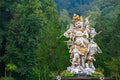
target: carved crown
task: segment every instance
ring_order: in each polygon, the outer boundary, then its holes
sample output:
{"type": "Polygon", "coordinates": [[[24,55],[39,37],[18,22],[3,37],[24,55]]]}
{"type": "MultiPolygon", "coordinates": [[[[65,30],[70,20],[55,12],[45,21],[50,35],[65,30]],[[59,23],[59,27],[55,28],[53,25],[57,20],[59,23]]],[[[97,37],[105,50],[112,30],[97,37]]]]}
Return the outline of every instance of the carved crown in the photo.
{"type": "Polygon", "coordinates": [[[83,17],[81,15],[79,18],[79,15],[75,14],[73,16],[73,22],[78,22],[79,21],[83,22],[83,17]]]}

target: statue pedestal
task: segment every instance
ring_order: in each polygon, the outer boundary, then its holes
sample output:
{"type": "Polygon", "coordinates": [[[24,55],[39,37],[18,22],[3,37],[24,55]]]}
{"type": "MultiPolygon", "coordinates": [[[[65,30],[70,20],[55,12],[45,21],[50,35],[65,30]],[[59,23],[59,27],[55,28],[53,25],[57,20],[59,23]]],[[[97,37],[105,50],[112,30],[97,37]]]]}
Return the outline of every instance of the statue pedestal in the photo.
{"type": "MultiPolygon", "coordinates": [[[[77,77],[75,78],[63,78],[60,80],[116,80],[112,78],[106,78],[108,77],[104,78],[92,78],[82,77],[84,78],[80,77],[82,78],[77,77]]],[[[55,78],[54,78],[53,80],[59,80],[55,78]]]]}

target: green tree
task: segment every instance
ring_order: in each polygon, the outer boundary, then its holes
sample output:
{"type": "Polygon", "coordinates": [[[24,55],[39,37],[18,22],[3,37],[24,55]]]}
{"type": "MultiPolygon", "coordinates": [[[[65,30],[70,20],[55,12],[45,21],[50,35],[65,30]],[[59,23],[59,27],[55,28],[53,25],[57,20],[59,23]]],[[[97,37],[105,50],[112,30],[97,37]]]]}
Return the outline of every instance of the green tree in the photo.
{"type": "Polygon", "coordinates": [[[7,60],[5,61],[8,63],[12,62],[12,63],[16,64],[16,65],[18,68],[15,73],[19,75],[13,75],[19,79],[20,76],[21,78],[22,76],[23,80],[29,77],[35,64],[35,50],[39,39],[40,39],[39,35],[40,31],[41,28],[44,23],[42,23],[43,19],[42,11],[40,9],[41,5],[39,0],[34,0],[36,1],[19,1],[22,3],[17,2],[14,4],[16,5],[11,7],[15,9],[13,10],[9,9],[14,12],[12,14],[13,18],[10,21],[9,25],[8,26],[7,38],[6,49],[6,56],[5,54],[7,60]]]}
{"type": "Polygon", "coordinates": [[[116,58],[112,57],[112,60],[108,62],[105,63],[108,70],[109,68],[110,72],[110,76],[112,77],[115,77],[117,79],[115,80],[119,80],[120,78],[120,70],[119,72],[120,68],[120,62],[119,64],[120,59],[120,56],[116,57],[114,57],[116,58]]]}
{"type": "Polygon", "coordinates": [[[61,29],[61,33],[63,33],[64,30],[64,33],[67,27],[67,25],[71,23],[71,20],[67,11],[67,10],[64,9],[60,11],[59,19],[58,20],[59,28],[61,29]]]}
{"type": "MultiPolygon", "coordinates": [[[[17,68],[16,65],[12,64],[7,64],[5,70],[6,68],[6,72],[5,73],[9,72],[9,77],[11,77],[13,70],[14,72],[17,68]]],[[[7,73],[5,76],[6,78],[7,73]]]]}
{"type": "Polygon", "coordinates": [[[41,36],[39,35],[41,32],[43,26],[44,28],[44,25],[46,21],[47,18],[44,17],[44,13],[42,11],[43,6],[41,5],[41,1],[39,0],[34,0],[34,1],[29,0],[25,1],[21,0],[15,1],[9,1],[11,0],[3,1],[4,0],[0,1],[0,18],[1,24],[0,31],[1,31],[0,35],[1,39],[0,41],[1,45],[0,50],[1,51],[0,58],[0,65],[2,65],[0,69],[1,69],[0,76],[4,76],[5,71],[5,64],[14,63],[17,67],[16,71],[12,74],[12,78],[13,77],[17,78],[17,80],[21,80],[21,76],[22,78],[22,80],[25,80],[30,77],[30,75],[32,72],[32,70],[35,65],[35,57],[36,59],[35,51],[37,47],[37,45],[39,41],[41,36]]]}
{"type": "Polygon", "coordinates": [[[112,33],[115,35],[111,37],[113,38],[110,40],[109,46],[110,44],[109,48],[112,55],[116,57],[116,56],[120,56],[120,50],[119,52],[120,47],[119,49],[120,42],[119,44],[120,37],[120,33],[119,29],[120,23],[119,24],[120,19],[120,15],[119,13],[117,20],[116,25],[115,23],[115,28],[112,33]]]}

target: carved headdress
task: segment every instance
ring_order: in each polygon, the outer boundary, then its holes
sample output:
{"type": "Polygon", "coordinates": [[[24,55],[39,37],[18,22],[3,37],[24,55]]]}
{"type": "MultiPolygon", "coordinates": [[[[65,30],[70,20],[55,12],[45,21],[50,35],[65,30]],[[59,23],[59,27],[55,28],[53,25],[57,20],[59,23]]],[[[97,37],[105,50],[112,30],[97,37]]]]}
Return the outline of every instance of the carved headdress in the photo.
{"type": "Polygon", "coordinates": [[[73,16],[73,22],[78,22],[79,21],[83,22],[83,17],[81,15],[79,18],[79,15],[75,14],[73,16]]]}

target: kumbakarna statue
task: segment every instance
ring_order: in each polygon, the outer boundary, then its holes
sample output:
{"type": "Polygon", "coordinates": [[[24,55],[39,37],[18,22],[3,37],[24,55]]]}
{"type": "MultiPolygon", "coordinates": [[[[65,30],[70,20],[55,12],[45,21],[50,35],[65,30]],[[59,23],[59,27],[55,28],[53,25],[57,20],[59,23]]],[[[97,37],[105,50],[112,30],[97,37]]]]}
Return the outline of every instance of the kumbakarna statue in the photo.
{"type": "Polygon", "coordinates": [[[98,46],[93,40],[94,36],[97,34],[95,30],[95,28],[90,27],[89,22],[89,17],[91,16],[88,16],[87,19],[86,17],[84,22],[82,16],[79,17],[78,15],[74,14],[73,17],[73,24],[70,25],[70,27],[64,34],[65,38],[66,37],[70,39],[67,41],[66,40],[68,47],[69,45],[69,49],[71,66],[67,68],[67,71],[71,73],[77,74],[81,74],[84,73],[88,75],[90,75],[94,73],[95,73],[95,68],[93,62],[94,61],[96,60],[94,56],[94,53],[95,55],[98,51],[98,53],[102,53],[102,52],[98,46]]]}

